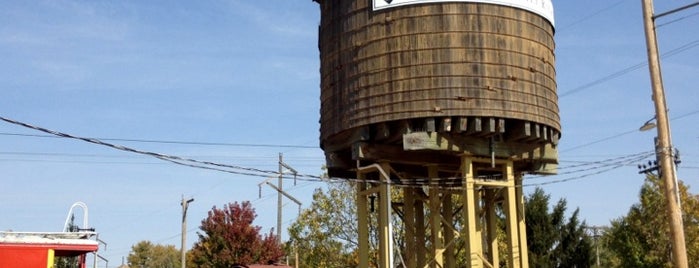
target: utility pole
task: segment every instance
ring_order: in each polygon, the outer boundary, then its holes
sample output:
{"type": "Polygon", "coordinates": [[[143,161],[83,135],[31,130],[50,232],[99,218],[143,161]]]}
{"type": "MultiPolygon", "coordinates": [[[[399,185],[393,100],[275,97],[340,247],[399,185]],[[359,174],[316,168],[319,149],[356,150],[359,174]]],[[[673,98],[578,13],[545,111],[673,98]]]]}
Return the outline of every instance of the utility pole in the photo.
{"type": "Polygon", "coordinates": [[[264,182],[274,189],[278,192],[277,223],[277,239],[280,244],[282,243],[282,218],[283,196],[285,196],[293,201],[299,205],[299,212],[301,204],[299,201],[283,191],[283,182],[284,168],[291,172],[294,176],[294,185],[296,185],[296,177],[298,173],[297,171],[287,164],[283,162],[283,154],[279,152],[278,171],[278,182],[277,186],[270,184],[267,180],[259,184],[260,188],[264,182]]]}
{"type": "Polygon", "coordinates": [[[195,200],[192,198],[185,200],[183,195],[181,203],[182,209],[182,223],[181,244],[181,268],[185,268],[186,266],[186,230],[187,232],[186,225],[186,219],[187,211],[189,203],[193,202],[195,200]]]}
{"type": "MultiPolygon", "coordinates": [[[[259,190],[259,196],[261,199],[262,193],[262,185],[265,184],[276,190],[278,194],[277,219],[277,241],[281,246],[282,240],[282,215],[283,197],[288,198],[299,206],[299,214],[301,210],[302,203],[298,200],[289,194],[283,191],[283,177],[286,170],[294,175],[294,185],[296,185],[296,177],[299,173],[297,171],[287,164],[283,162],[283,154],[279,152],[279,162],[278,160],[279,168],[278,183],[279,184],[275,185],[269,181],[275,178],[273,177],[269,177],[264,181],[258,184],[259,190]]],[[[298,260],[295,261],[298,263],[298,260]]]]}
{"type": "Polygon", "coordinates": [[[278,176],[278,183],[277,187],[278,191],[277,217],[277,241],[281,246],[282,240],[282,206],[283,198],[282,194],[283,190],[283,172],[282,168],[283,158],[283,154],[279,152],[278,171],[279,175],[278,176]]]}
{"type": "Polygon", "coordinates": [[[600,231],[604,231],[607,227],[595,226],[590,226],[585,228],[590,231],[591,231],[591,235],[594,239],[595,247],[595,253],[596,259],[595,263],[597,264],[594,266],[598,268],[601,267],[600,259],[599,244],[599,239],[601,235],[600,231]]]}
{"type": "Polygon", "coordinates": [[[662,79],[655,27],[655,21],[653,4],[653,0],[642,0],[643,8],[644,27],[645,31],[650,75],[656,115],[658,138],[658,143],[656,147],[656,154],[660,167],[661,178],[663,182],[663,188],[667,206],[667,212],[669,219],[674,267],[681,268],[687,268],[688,264],[684,232],[681,212],[679,206],[679,201],[676,197],[677,189],[677,180],[674,167],[673,156],[674,151],[671,142],[669,121],[667,113],[667,108],[662,79]]]}

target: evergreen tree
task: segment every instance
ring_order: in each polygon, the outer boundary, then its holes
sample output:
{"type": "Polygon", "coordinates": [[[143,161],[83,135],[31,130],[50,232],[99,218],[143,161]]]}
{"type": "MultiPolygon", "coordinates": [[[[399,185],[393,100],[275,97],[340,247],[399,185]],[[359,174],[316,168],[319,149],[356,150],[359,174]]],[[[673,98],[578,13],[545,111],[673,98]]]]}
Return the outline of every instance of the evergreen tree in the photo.
{"type": "Polygon", "coordinates": [[[538,188],[526,198],[525,209],[527,240],[530,267],[547,268],[572,267],[584,268],[592,265],[593,255],[591,238],[585,234],[585,223],[578,220],[579,210],[575,210],[569,219],[565,220],[565,214],[567,207],[566,201],[562,199],[549,211],[550,196],[544,193],[542,189],[538,188]]]}

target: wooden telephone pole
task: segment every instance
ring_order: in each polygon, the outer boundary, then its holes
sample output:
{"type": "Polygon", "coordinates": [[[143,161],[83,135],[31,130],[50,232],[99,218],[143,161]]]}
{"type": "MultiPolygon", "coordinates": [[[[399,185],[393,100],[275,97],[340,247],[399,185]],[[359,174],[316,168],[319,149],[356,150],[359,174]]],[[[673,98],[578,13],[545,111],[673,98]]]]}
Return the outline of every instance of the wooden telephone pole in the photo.
{"type": "Polygon", "coordinates": [[[186,266],[186,228],[187,230],[186,219],[187,211],[189,203],[193,202],[195,200],[192,198],[185,200],[183,195],[181,203],[182,209],[182,223],[181,244],[181,268],[185,268],[186,266]]]}
{"type": "Polygon", "coordinates": [[[684,232],[681,212],[677,195],[677,180],[674,167],[673,156],[674,151],[671,142],[669,121],[667,113],[667,108],[662,79],[661,72],[655,27],[655,18],[653,15],[653,0],[642,0],[643,6],[643,13],[647,47],[649,68],[656,114],[658,138],[658,143],[656,147],[656,154],[659,162],[661,178],[663,182],[670,228],[672,247],[672,256],[674,267],[681,268],[687,268],[688,264],[684,232]]]}

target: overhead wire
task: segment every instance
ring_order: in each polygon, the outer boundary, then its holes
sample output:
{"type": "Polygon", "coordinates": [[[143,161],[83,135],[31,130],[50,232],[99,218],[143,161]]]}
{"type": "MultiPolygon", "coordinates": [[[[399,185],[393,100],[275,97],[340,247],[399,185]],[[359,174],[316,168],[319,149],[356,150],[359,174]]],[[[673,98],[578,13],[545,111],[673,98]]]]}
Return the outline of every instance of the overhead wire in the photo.
{"type": "Polygon", "coordinates": [[[29,159],[7,158],[0,158],[0,161],[9,162],[18,162],[41,163],[52,163],[75,164],[93,164],[116,165],[161,165],[165,163],[145,162],[137,162],[115,161],[99,161],[77,160],[61,160],[39,159],[29,159]]]}
{"type": "Polygon", "coordinates": [[[685,19],[699,15],[699,12],[697,12],[690,14],[673,20],[660,24],[656,25],[656,29],[671,24],[681,21],[685,19]]]}
{"type": "MultiPolygon", "coordinates": [[[[559,98],[563,98],[572,94],[582,91],[624,75],[628,73],[639,69],[648,65],[647,60],[621,70],[602,77],[596,80],[592,81],[559,94],[559,98]]],[[[673,56],[697,46],[699,46],[699,40],[695,40],[693,41],[671,50],[665,53],[661,54],[661,58],[665,58],[673,56]]]]}
{"type": "MultiPolygon", "coordinates": [[[[73,163],[85,163],[108,164],[134,164],[132,165],[144,164],[148,165],[155,164],[164,164],[159,162],[129,161],[96,161],[74,160],[54,160],[54,158],[60,158],[81,159],[85,158],[130,159],[136,159],[143,160],[146,158],[137,158],[131,155],[95,154],[66,153],[64,152],[33,152],[11,151],[0,151],[0,155],[6,155],[9,157],[1,159],[4,161],[29,162],[50,162],[73,163]],[[35,158],[39,159],[15,158],[9,158],[11,156],[35,158]]],[[[262,157],[240,156],[213,155],[197,155],[188,157],[224,158],[227,159],[241,159],[248,163],[254,162],[269,163],[278,157],[262,157]]],[[[323,159],[319,157],[294,157],[294,162],[303,162],[316,163],[323,159]]],[[[294,166],[308,166],[308,164],[297,164],[294,166]]]]}
{"type": "MultiPolygon", "coordinates": [[[[628,131],[617,134],[589,142],[569,148],[563,149],[565,150],[560,150],[561,153],[575,150],[592,145],[606,141],[624,136],[629,134],[638,132],[640,130],[636,129],[633,129],[628,131]]],[[[684,118],[692,115],[699,114],[699,110],[695,110],[695,111],[688,112],[678,116],[670,118],[670,121],[672,121],[684,118]]]]}
{"type": "Polygon", "coordinates": [[[611,4],[591,13],[581,18],[566,25],[559,27],[557,27],[556,31],[558,32],[566,30],[571,27],[592,18],[621,4],[626,0],[621,0],[611,3],[611,4]]]}
{"type": "MultiPolygon", "coordinates": [[[[636,162],[642,160],[651,156],[655,155],[655,151],[646,151],[648,152],[643,152],[620,157],[591,162],[584,164],[580,164],[572,166],[578,169],[558,173],[557,175],[565,175],[578,173],[592,171],[605,167],[614,166],[636,162]]],[[[539,175],[539,176],[529,178],[532,179],[541,178],[546,176],[539,175]]]]}
{"type": "MultiPolygon", "coordinates": [[[[281,174],[276,171],[265,170],[218,163],[207,161],[203,161],[158,153],[139,150],[119,145],[104,142],[94,138],[80,137],[32,125],[0,116],[0,120],[25,127],[52,134],[61,137],[75,139],[120,150],[149,156],[175,164],[190,167],[241,175],[267,178],[271,175],[281,176],[284,179],[294,179],[302,181],[314,182],[363,181],[353,178],[325,178],[321,176],[305,174],[296,174],[293,176],[283,173],[281,174]]],[[[623,166],[629,161],[636,161],[640,158],[648,157],[648,153],[640,153],[613,159],[604,160],[612,164],[593,167],[566,172],[565,174],[570,174],[578,172],[585,172],[598,170],[597,172],[576,177],[559,180],[535,185],[542,185],[568,181],[581,178],[608,171],[623,166]],[[611,165],[613,167],[606,169],[601,169],[611,165]]],[[[419,187],[426,186],[449,187],[449,184],[455,184],[463,178],[448,177],[446,178],[428,178],[421,180],[416,178],[412,183],[389,182],[375,182],[378,183],[387,183],[401,187],[419,187]]],[[[600,161],[591,163],[596,165],[600,161]]]]}
{"type": "MultiPolygon", "coordinates": [[[[307,149],[317,149],[318,146],[295,145],[285,144],[266,144],[244,143],[235,143],[213,142],[182,141],[155,140],[145,139],[136,139],[114,138],[100,138],[95,138],[104,141],[117,141],[126,142],[149,143],[171,144],[188,145],[218,146],[245,147],[259,147],[282,148],[307,149]]],[[[46,135],[30,134],[16,133],[0,132],[0,136],[16,136],[29,137],[52,138],[62,138],[54,135],[46,135]]]]}
{"type": "Polygon", "coordinates": [[[139,150],[124,146],[105,142],[96,138],[81,137],[68,134],[25,123],[0,116],[0,120],[13,124],[18,125],[60,137],[79,140],[95,144],[104,146],[123,151],[154,157],[158,159],[180,165],[209,169],[218,170],[235,174],[257,176],[265,176],[261,174],[277,174],[277,172],[253,168],[217,163],[209,161],[204,161],[153,152],[139,150]],[[244,170],[240,171],[227,170],[223,168],[239,170],[244,170]]]}
{"type": "Polygon", "coordinates": [[[627,160],[627,162],[614,164],[604,169],[599,169],[598,171],[573,177],[572,177],[544,182],[523,184],[523,187],[534,187],[547,185],[560,183],[567,182],[584,178],[595,175],[597,175],[617,169],[627,165],[635,161],[639,161],[644,159],[649,156],[642,156],[644,157],[639,156],[639,157],[627,160]]]}

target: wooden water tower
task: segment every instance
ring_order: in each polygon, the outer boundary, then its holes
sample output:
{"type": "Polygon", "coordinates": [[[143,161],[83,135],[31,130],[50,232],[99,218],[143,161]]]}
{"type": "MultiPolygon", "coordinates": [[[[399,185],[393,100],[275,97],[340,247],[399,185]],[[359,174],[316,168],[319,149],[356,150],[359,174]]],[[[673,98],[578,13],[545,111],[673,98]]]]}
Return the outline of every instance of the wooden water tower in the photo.
{"type": "Polygon", "coordinates": [[[321,115],[320,143],[326,155],[329,176],[358,179],[359,247],[360,267],[368,267],[368,196],[378,197],[380,268],[395,267],[394,253],[400,251],[405,267],[455,267],[455,241],[463,240],[468,267],[498,267],[500,260],[497,244],[496,206],[500,203],[506,217],[508,267],[528,267],[522,189],[522,173],[555,174],[558,160],[556,148],[560,134],[554,63],[554,31],[553,8],[550,0],[317,0],[320,6],[319,46],[321,62],[321,115]],[[393,232],[404,232],[405,248],[393,249],[393,232]],[[390,219],[398,211],[403,221],[404,230],[393,230],[390,219]],[[391,187],[403,190],[400,198],[391,197],[391,187]],[[454,225],[455,213],[464,219],[462,224],[454,225]]]}

